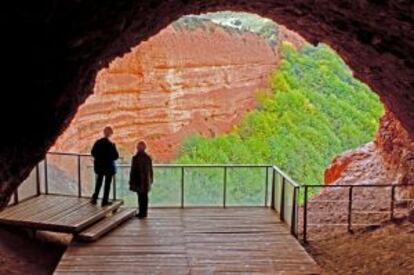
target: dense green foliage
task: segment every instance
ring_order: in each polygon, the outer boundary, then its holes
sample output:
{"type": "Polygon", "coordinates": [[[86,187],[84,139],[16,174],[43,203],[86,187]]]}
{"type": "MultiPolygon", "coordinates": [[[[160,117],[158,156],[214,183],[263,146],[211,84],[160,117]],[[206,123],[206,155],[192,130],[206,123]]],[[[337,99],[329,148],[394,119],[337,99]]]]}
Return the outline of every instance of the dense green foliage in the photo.
{"type": "Polygon", "coordinates": [[[378,126],[378,120],[383,112],[383,108],[377,96],[365,85],[353,77],[351,71],[335,52],[325,45],[314,47],[308,44],[298,51],[290,45],[286,44],[282,48],[282,61],[279,68],[271,76],[271,92],[260,92],[258,98],[259,105],[257,109],[247,114],[241,123],[230,133],[210,139],[199,136],[189,137],[184,144],[177,162],[182,163],[269,163],[278,165],[300,183],[320,183],[323,179],[323,171],[336,155],[348,149],[356,147],[371,140],[378,126]]]}

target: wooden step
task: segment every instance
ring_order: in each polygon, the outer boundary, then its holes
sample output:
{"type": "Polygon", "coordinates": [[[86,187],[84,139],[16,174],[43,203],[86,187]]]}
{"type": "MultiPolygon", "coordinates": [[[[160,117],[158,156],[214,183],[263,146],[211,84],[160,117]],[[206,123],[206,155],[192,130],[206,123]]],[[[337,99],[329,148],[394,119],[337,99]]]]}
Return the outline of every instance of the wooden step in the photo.
{"type": "Polygon", "coordinates": [[[79,233],[76,237],[77,240],[85,241],[90,242],[94,241],[98,239],[105,234],[109,232],[117,227],[122,223],[133,217],[136,213],[135,209],[120,208],[117,212],[101,220],[90,227],[79,233]]]}
{"type": "Polygon", "coordinates": [[[123,201],[121,200],[115,200],[117,201],[112,201],[112,204],[104,207],[96,206],[101,210],[97,213],[93,215],[89,215],[88,218],[76,224],[75,223],[76,228],[75,232],[78,233],[83,231],[93,225],[97,222],[106,218],[107,215],[116,211],[123,205],[123,201]]]}

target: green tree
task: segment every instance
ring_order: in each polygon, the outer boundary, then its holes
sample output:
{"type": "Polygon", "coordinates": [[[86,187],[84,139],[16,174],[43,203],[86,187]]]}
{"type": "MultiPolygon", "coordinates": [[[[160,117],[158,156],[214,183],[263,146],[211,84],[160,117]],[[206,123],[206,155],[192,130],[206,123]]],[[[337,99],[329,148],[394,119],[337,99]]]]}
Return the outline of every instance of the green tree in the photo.
{"type": "Polygon", "coordinates": [[[258,100],[259,104],[257,109],[248,113],[240,124],[231,132],[211,139],[198,136],[189,137],[184,143],[176,163],[271,163],[279,166],[299,182],[311,184],[323,182],[323,171],[335,156],[348,149],[353,148],[370,141],[377,129],[379,119],[383,112],[383,108],[377,96],[366,85],[352,77],[352,72],[338,55],[326,45],[312,46],[307,44],[299,51],[287,43],[282,46],[282,63],[272,74],[270,82],[272,94],[267,96],[259,93],[258,100]]]}

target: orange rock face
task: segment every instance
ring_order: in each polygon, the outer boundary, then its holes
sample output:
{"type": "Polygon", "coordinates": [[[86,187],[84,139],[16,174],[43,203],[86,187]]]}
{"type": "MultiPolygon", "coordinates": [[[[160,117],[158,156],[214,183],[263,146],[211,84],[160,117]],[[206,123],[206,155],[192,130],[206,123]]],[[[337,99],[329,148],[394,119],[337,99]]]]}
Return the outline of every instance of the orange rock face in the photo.
{"type": "Polygon", "coordinates": [[[389,112],[381,118],[381,127],[376,137],[376,145],[387,167],[387,170],[393,172],[392,176],[398,184],[414,184],[414,140],[412,140],[407,132],[393,115],[389,112]]]}
{"type": "MultiPolygon", "coordinates": [[[[381,119],[380,126],[374,141],[361,146],[356,149],[347,151],[336,157],[332,163],[325,171],[325,184],[344,185],[395,185],[393,194],[391,187],[354,187],[352,201],[352,223],[355,228],[389,221],[392,211],[394,218],[405,218],[414,214],[414,186],[409,186],[405,184],[414,184],[414,142],[392,113],[387,111],[381,119]],[[392,210],[391,205],[392,199],[394,201],[392,210]]],[[[308,202],[308,211],[310,215],[311,223],[320,225],[311,228],[311,235],[314,234],[325,237],[330,234],[338,233],[338,230],[346,230],[347,222],[350,187],[325,188],[308,202]],[[344,229],[325,226],[328,224],[342,224],[344,229]]]]}
{"type": "MultiPolygon", "coordinates": [[[[269,73],[276,67],[278,60],[278,51],[271,48],[264,39],[251,32],[232,32],[209,22],[204,27],[193,30],[176,29],[171,25],[152,38],[136,47],[123,57],[115,59],[108,68],[99,72],[93,93],[80,108],[70,126],[57,141],[52,150],[70,152],[88,152],[94,140],[99,137],[104,126],[112,125],[115,131],[113,138],[126,156],[132,153],[138,140],[143,139],[147,141],[152,155],[159,161],[167,161],[173,158],[184,138],[194,133],[210,136],[229,131],[241,118],[245,112],[256,107],[255,95],[258,89],[267,87],[269,73]]],[[[291,40],[293,45],[298,45],[302,39],[296,34],[281,27],[280,36],[285,40],[291,40]]]]}
{"type": "MultiPolygon", "coordinates": [[[[332,163],[325,171],[325,184],[332,184],[414,184],[414,141],[410,139],[408,133],[390,112],[386,112],[386,114],[381,118],[380,127],[376,136],[375,141],[362,146],[354,150],[350,150],[336,157],[332,163]]],[[[407,197],[414,197],[414,187],[406,188],[407,189],[399,188],[401,196],[407,197]]]]}
{"type": "MultiPolygon", "coordinates": [[[[377,225],[390,220],[392,211],[393,217],[398,219],[414,217],[414,186],[405,186],[405,184],[414,184],[414,141],[410,138],[408,133],[401,125],[391,112],[387,111],[381,119],[380,126],[374,141],[361,146],[356,149],[347,151],[337,156],[325,172],[325,184],[346,185],[342,187],[323,188],[321,192],[313,196],[308,202],[308,222],[319,226],[311,226],[308,235],[326,238],[330,235],[334,235],[341,232],[346,232],[348,222],[349,196],[350,189],[347,185],[357,186],[362,185],[385,185],[394,184],[394,194],[391,187],[353,187],[352,196],[352,228],[366,227],[370,225],[377,225]],[[329,226],[333,224],[337,227],[329,226]]],[[[303,219],[303,211],[301,214],[300,220],[303,219]]]]}

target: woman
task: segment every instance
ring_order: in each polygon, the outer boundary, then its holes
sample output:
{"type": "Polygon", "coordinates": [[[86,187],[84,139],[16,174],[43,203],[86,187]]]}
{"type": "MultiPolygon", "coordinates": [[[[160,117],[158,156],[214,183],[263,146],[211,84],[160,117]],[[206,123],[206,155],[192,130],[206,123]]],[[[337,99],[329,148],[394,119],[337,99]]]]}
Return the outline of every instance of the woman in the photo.
{"type": "Polygon", "coordinates": [[[132,159],[130,175],[130,191],[137,192],[138,198],[138,206],[139,204],[138,212],[136,216],[141,219],[145,218],[147,217],[148,203],[148,192],[150,191],[151,185],[153,181],[153,173],[152,160],[150,156],[145,152],[146,148],[146,144],[144,141],[140,141],[137,145],[137,152],[132,159]]]}

